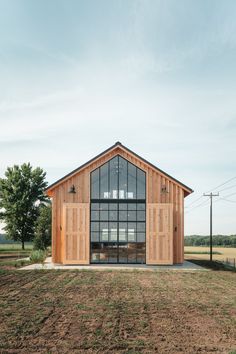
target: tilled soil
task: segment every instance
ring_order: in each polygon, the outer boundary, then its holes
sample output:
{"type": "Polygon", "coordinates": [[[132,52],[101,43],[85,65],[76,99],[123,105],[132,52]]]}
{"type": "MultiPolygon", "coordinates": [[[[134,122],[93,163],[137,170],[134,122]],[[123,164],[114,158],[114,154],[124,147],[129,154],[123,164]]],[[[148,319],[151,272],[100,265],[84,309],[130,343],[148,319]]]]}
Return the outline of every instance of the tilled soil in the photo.
{"type": "Polygon", "coordinates": [[[181,272],[165,271],[161,272],[125,271],[44,271],[8,271],[0,273],[0,353],[69,353],[168,353],[172,354],[185,353],[189,354],[204,353],[229,353],[236,350],[236,273],[226,272],[181,272]]]}

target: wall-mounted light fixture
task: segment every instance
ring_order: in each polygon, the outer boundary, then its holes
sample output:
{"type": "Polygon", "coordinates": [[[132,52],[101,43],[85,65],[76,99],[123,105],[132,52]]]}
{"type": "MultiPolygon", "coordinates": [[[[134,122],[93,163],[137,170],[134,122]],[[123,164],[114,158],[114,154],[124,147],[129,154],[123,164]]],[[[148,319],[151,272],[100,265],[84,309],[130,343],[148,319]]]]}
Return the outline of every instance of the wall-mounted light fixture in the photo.
{"type": "Polygon", "coordinates": [[[75,194],[76,192],[74,184],[70,187],[69,192],[70,193],[75,194]]]}
{"type": "Polygon", "coordinates": [[[167,190],[167,188],[164,184],[161,188],[161,192],[165,194],[165,193],[169,193],[167,190]]]}

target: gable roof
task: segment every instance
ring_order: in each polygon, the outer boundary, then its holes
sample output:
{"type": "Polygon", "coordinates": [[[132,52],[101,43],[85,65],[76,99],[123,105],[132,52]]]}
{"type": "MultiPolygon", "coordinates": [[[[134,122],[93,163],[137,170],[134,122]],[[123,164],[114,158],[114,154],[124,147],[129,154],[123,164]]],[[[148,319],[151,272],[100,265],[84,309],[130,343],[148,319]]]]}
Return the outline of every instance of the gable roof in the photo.
{"type": "Polygon", "coordinates": [[[192,189],[173,177],[157,167],[128,148],[118,141],[113,145],[93,158],[88,161],[72,171],[56,181],[47,187],[45,191],[47,192],[54,188],[65,180],[67,179],[81,170],[89,165],[96,160],[115,148],[119,146],[121,147],[128,152],[132,154],[141,160],[146,164],[150,166],[154,169],[161,173],[175,182],[182,186],[184,190],[188,192],[189,194],[193,192],[193,190],[192,189]]]}

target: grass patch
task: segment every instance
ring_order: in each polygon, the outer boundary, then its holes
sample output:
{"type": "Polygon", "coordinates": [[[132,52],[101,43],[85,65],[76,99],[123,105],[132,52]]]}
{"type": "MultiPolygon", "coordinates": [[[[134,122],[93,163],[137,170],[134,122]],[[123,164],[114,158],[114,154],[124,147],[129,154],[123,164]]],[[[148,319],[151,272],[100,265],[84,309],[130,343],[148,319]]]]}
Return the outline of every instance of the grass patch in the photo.
{"type": "Polygon", "coordinates": [[[214,261],[213,259],[212,263],[210,260],[187,259],[191,262],[194,263],[203,267],[209,268],[213,270],[217,270],[230,271],[236,272],[236,269],[219,261],[214,261]]]}
{"type": "MultiPolygon", "coordinates": [[[[210,252],[208,251],[184,251],[184,254],[205,254],[210,255],[210,252]]],[[[218,255],[222,255],[222,253],[217,251],[213,251],[212,254],[215,255],[213,254],[218,255]]]]}
{"type": "Polygon", "coordinates": [[[45,251],[39,250],[36,250],[32,251],[32,252],[30,256],[30,261],[33,263],[43,263],[45,261],[47,254],[45,251]]]}
{"type": "Polygon", "coordinates": [[[12,244],[6,243],[7,244],[1,243],[0,244],[0,252],[4,251],[13,252],[17,250],[20,251],[25,252],[33,249],[33,244],[31,243],[25,243],[25,250],[22,250],[22,246],[21,243],[16,243],[12,244]]]}
{"type": "Polygon", "coordinates": [[[24,260],[18,259],[20,260],[3,261],[0,262],[0,269],[4,269],[5,268],[9,269],[20,268],[26,266],[30,264],[32,264],[33,263],[29,260],[24,260]]]}

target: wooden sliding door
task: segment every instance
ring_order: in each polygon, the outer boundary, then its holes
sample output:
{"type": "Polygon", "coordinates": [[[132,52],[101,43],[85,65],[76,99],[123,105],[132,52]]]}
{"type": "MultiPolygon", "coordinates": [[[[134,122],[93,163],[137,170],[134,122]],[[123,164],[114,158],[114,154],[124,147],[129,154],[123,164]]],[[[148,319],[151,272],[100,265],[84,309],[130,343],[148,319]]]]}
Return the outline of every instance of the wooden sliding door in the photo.
{"type": "Polygon", "coordinates": [[[63,264],[89,264],[89,203],[63,203],[63,231],[62,240],[63,260],[63,264]]]}
{"type": "Polygon", "coordinates": [[[161,204],[151,203],[147,205],[147,218],[146,222],[147,226],[146,244],[147,250],[147,257],[146,264],[173,264],[173,208],[172,204],[161,204]]]}

